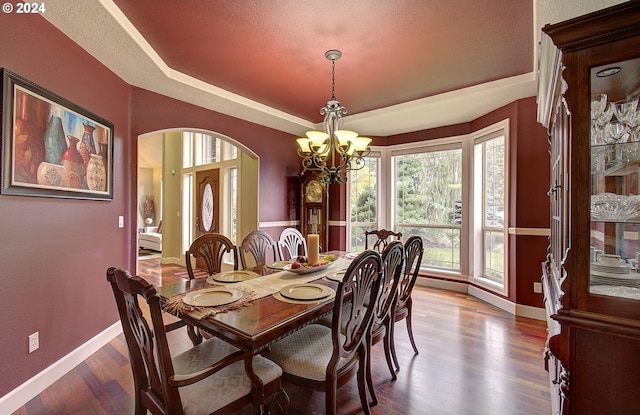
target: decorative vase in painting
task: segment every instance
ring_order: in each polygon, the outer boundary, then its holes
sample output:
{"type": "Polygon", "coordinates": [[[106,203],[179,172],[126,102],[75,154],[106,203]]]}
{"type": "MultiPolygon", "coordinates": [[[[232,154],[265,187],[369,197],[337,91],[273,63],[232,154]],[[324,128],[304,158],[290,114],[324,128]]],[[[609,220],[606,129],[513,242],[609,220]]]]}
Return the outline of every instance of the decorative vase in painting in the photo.
{"type": "Polygon", "coordinates": [[[90,160],[92,154],[97,154],[97,153],[94,141],[93,134],[95,127],[87,124],[83,124],[84,130],[83,135],[81,139],[79,151],[84,161],[85,167],[86,167],[90,160]]]}
{"type": "Polygon", "coordinates": [[[46,162],[42,162],[39,166],[37,173],[37,180],[38,184],[45,186],[56,187],[67,187],[67,173],[64,167],[60,165],[46,162]]]}
{"type": "Polygon", "coordinates": [[[102,156],[95,154],[90,154],[90,158],[86,168],[86,174],[87,186],[90,190],[97,191],[105,191],[107,182],[106,169],[102,156]]]}
{"type": "Polygon", "coordinates": [[[62,155],[61,162],[67,173],[67,179],[68,187],[78,189],[83,188],[83,184],[85,181],[85,168],[84,161],[77,147],[80,140],[76,137],[68,135],[69,145],[62,155]]]}
{"type": "MultiPolygon", "coordinates": [[[[37,115],[44,112],[44,102],[31,98],[21,90],[16,90],[16,116],[14,128],[14,180],[19,182],[28,183],[37,183],[37,173],[40,163],[44,161],[45,157],[45,151],[43,139],[43,135],[44,125],[39,128],[37,115]]],[[[48,115],[48,107],[46,111],[48,115]]]]}
{"type": "Polygon", "coordinates": [[[43,138],[45,151],[45,161],[49,163],[60,165],[62,153],[64,152],[67,147],[62,121],[60,117],[56,115],[52,115],[46,129],[45,130],[43,138]]]}

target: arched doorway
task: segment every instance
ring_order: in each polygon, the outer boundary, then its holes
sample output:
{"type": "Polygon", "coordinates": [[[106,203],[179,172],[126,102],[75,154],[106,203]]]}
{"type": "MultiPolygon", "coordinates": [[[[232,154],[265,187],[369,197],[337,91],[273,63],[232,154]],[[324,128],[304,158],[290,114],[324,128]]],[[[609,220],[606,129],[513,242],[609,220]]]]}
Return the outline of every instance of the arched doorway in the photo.
{"type": "Polygon", "coordinates": [[[219,191],[215,207],[218,232],[223,233],[236,243],[241,236],[258,227],[258,186],[259,158],[254,152],[232,138],[210,131],[186,128],[158,131],[138,136],[138,189],[137,193],[139,240],[153,237],[144,231],[160,227],[161,249],[155,252],[146,250],[138,252],[155,255],[164,264],[174,263],[184,266],[184,252],[196,235],[195,229],[197,210],[196,196],[197,176],[210,171],[216,171],[218,175],[219,191]],[[149,214],[149,205],[153,205],[153,214],[149,214]]]}

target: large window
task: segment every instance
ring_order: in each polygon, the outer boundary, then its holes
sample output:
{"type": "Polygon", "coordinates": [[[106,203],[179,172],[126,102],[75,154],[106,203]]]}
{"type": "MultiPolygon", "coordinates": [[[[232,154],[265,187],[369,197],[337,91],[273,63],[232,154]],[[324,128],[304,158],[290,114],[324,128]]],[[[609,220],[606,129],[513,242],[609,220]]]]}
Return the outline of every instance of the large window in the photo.
{"type": "Polygon", "coordinates": [[[403,233],[405,239],[412,235],[422,236],[425,249],[423,255],[422,266],[449,270],[460,271],[460,256],[462,213],[462,147],[454,144],[453,148],[423,148],[419,150],[412,150],[412,154],[400,154],[392,156],[393,172],[393,206],[395,231],[403,233]]]}
{"type": "Polygon", "coordinates": [[[364,250],[365,243],[364,236],[364,231],[377,229],[379,225],[378,187],[379,157],[367,157],[363,168],[359,170],[351,171],[349,176],[350,194],[350,246],[346,248],[353,252],[359,252],[364,250]]]}
{"type": "Polygon", "coordinates": [[[365,168],[351,173],[348,184],[350,200],[347,250],[358,251],[364,249],[364,231],[370,229],[387,229],[403,233],[403,241],[414,235],[422,236],[424,245],[422,267],[432,275],[445,275],[449,278],[472,278],[475,284],[501,294],[507,293],[508,223],[508,119],[471,134],[373,149],[376,156],[368,156],[365,168]]]}
{"type": "Polygon", "coordinates": [[[505,269],[507,254],[506,250],[507,230],[505,223],[506,189],[506,145],[504,135],[486,137],[476,140],[474,147],[474,204],[480,208],[476,215],[475,228],[476,238],[475,242],[479,249],[478,255],[476,255],[476,269],[480,269],[476,276],[484,278],[500,285],[504,284],[505,269]]]}

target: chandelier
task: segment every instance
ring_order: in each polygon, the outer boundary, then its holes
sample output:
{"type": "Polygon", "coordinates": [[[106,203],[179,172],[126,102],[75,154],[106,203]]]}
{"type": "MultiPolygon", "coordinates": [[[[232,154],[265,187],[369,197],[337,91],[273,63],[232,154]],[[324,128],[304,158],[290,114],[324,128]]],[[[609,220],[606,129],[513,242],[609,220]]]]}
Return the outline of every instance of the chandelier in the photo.
{"type": "Polygon", "coordinates": [[[347,109],[339,103],[335,96],[335,63],[343,54],[338,50],[330,50],[325,53],[325,57],[332,62],[332,97],[320,110],[320,114],[324,116],[324,132],[318,131],[306,131],[306,137],[297,139],[298,145],[298,154],[302,159],[303,173],[308,172],[317,173],[320,181],[326,184],[343,183],[347,182],[348,172],[352,170],[358,170],[364,167],[365,163],[364,159],[370,152],[369,144],[372,139],[359,136],[356,132],[342,129],[343,116],[347,114],[347,109]]]}

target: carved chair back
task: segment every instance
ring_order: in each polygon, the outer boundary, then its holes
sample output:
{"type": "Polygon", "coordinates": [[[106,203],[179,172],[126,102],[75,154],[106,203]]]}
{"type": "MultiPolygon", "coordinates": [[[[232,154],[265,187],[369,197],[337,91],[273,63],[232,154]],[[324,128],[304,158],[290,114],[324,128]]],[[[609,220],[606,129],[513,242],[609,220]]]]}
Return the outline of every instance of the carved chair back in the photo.
{"type": "Polygon", "coordinates": [[[369,249],[369,242],[370,238],[375,238],[371,249],[372,249],[381,254],[393,238],[399,240],[403,237],[401,232],[394,232],[386,229],[382,229],[378,230],[365,231],[365,249],[369,249]]]}
{"type": "Polygon", "coordinates": [[[202,235],[194,240],[185,254],[187,271],[190,279],[195,278],[193,269],[192,258],[196,259],[197,264],[202,264],[203,269],[210,275],[221,272],[224,255],[231,252],[233,256],[234,270],[238,270],[238,255],[237,248],[226,236],[215,233],[210,233],[202,235]]]}

